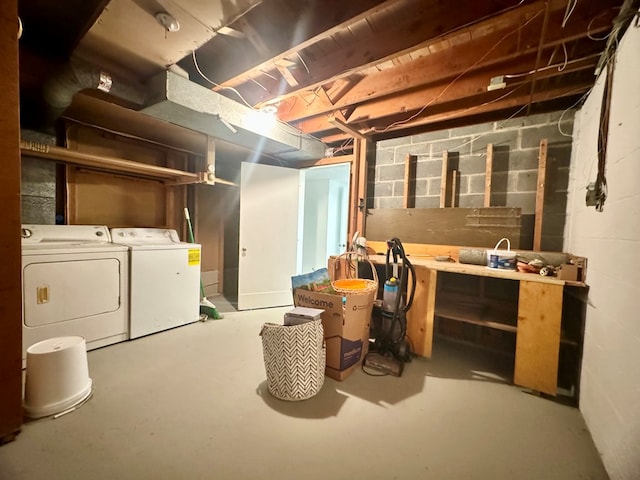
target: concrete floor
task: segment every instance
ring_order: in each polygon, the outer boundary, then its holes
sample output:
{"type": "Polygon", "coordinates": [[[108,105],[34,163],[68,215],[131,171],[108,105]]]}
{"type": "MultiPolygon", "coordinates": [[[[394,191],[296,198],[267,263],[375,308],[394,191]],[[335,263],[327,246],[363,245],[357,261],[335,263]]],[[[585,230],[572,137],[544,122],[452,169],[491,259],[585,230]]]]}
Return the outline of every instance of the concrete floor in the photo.
{"type": "Polygon", "coordinates": [[[259,330],[263,322],[279,322],[287,308],[225,313],[225,319],[195,324],[89,352],[89,370],[95,386],[94,396],[84,405],[63,417],[27,422],[15,441],[0,447],[0,480],[69,479],[283,479],[479,479],[563,479],[608,479],[579,409],[523,392],[511,384],[502,364],[482,353],[436,340],[432,359],[417,359],[407,364],[403,377],[372,377],[359,370],[341,383],[328,378],[318,396],[303,402],[283,402],[272,397],[267,391],[259,330]]]}

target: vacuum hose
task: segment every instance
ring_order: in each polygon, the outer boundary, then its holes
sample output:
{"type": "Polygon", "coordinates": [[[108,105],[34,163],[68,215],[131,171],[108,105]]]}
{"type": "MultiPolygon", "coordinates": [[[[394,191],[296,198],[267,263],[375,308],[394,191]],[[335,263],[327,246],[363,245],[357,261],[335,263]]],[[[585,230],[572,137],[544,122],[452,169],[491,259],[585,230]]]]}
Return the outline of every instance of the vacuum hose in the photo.
{"type": "MultiPolygon", "coordinates": [[[[401,345],[406,335],[406,312],[411,308],[415,293],[416,287],[416,280],[415,268],[408,259],[400,239],[393,238],[387,241],[386,266],[386,270],[385,274],[386,278],[390,278],[390,257],[393,256],[393,264],[397,265],[400,259],[402,268],[398,281],[398,291],[387,336],[387,340],[395,351],[401,345]],[[411,273],[412,283],[411,288],[406,289],[409,271],[411,273]],[[394,329],[396,324],[400,327],[396,336],[393,335],[394,329]]],[[[398,355],[403,357],[406,355],[398,355]]]]}

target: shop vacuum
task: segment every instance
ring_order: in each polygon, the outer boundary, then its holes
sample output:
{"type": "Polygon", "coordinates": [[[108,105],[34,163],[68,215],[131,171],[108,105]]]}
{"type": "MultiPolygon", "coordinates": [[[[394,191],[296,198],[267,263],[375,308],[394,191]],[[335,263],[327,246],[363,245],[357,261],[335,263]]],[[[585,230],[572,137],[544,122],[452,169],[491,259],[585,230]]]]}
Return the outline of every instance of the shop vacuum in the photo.
{"type": "Polygon", "coordinates": [[[370,333],[371,338],[368,353],[365,358],[363,366],[366,372],[374,371],[378,374],[390,374],[398,377],[402,375],[405,363],[411,360],[412,352],[406,336],[407,326],[406,314],[411,307],[416,288],[415,271],[413,266],[408,259],[401,242],[397,237],[387,241],[387,246],[382,305],[375,305],[373,309],[370,333]],[[411,285],[408,285],[410,272],[411,285]]]}

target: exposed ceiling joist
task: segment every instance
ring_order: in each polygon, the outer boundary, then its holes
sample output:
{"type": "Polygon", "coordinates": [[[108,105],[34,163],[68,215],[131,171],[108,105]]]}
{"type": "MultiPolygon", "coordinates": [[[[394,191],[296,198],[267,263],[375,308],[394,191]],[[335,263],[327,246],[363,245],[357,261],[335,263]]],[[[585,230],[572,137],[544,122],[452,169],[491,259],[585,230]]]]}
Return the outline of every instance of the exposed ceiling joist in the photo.
{"type": "MultiPolygon", "coordinates": [[[[153,0],[87,0],[92,6],[76,10],[86,18],[68,23],[78,30],[64,38],[80,38],[86,32],[74,54],[92,50],[92,61],[107,70],[114,66],[130,74],[138,85],[167,68],[173,59],[185,55],[179,63],[192,83],[216,89],[220,95],[251,113],[265,105],[276,107],[284,130],[317,136],[338,153],[347,139],[368,137],[376,140],[496,118],[573,106],[593,84],[601,64],[611,58],[611,51],[640,7],[640,0],[467,0],[448,2],[425,0],[213,0],[205,5],[199,0],[160,0],[159,6],[188,16],[177,36],[163,31],[157,23],[150,22],[153,0]],[[222,21],[213,26],[211,13],[229,3],[234,5],[232,14],[225,10],[222,21]],[[90,50],[95,38],[108,38],[114,46],[90,50]],[[135,22],[136,14],[144,15],[145,21],[135,22]],[[135,42],[126,32],[136,31],[135,42]],[[105,29],[106,20],[115,25],[105,29]]],[[[25,18],[62,18],[60,4],[71,5],[78,0],[51,1],[21,0],[25,18]]],[[[22,95],[39,94],[38,82],[48,74],[31,61],[21,71],[22,95]]],[[[23,60],[56,49],[42,41],[38,48],[26,37],[23,44],[33,50],[20,53],[23,60]]],[[[230,142],[238,139],[218,120],[213,128],[205,122],[197,127],[216,132],[230,142]]],[[[23,101],[21,114],[42,99],[23,101]]],[[[198,116],[202,113],[194,103],[191,114],[198,116]]],[[[67,117],[72,118],[77,110],[70,107],[67,117]]],[[[75,14],[72,8],[63,10],[65,15],[75,14]]],[[[98,98],[109,100],[108,93],[98,98]]]]}
{"type": "MultiPolygon", "coordinates": [[[[500,29],[476,39],[470,49],[468,43],[457,45],[417,59],[394,68],[381,71],[367,75],[337,100],[329,105],[319,102],[303,103],[292,97],[284,100],[280,118],[285,121],[292,122],[327,113],[337,108],[345,108],[349,106],[406,91],[469,72],[498,64],[507,65],[503,70],[503,74],[518,74],[517,68],[508,64],[517,61],[523,56],[537,53],[540,23],[532,24],[512,26],[506,29],[500,29]],[[518,42],[504,41],[517,36],[518,42]]],[[[599,25],[588,31],[580,24],[567,26],[565,30],[555,29],[549,33],[547,41],[542,45],[545,50],[585,38],[589,35],[599,35],[611,26],[599,25]]],[[[564,57],[555,60],[562,64],[564,57]]],[[[610,11],[610,21],[614,17],[610,11]]]]}

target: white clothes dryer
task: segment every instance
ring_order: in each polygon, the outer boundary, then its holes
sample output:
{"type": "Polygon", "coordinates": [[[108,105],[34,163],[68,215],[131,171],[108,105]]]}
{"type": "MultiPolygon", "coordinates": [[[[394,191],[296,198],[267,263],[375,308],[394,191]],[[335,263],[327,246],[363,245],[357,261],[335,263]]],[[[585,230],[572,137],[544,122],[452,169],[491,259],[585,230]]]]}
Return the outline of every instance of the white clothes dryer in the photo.
{"type": "Polygon", "coordinates": [[[88,350],[128,340],[128,271],[128,248],[111,243],[108,227],[83,225],[22,225],[22,308],[23,330],[22,355],[24,367],[27,347],[43,340],[55,337],[74,336],[84,336],[88,350]]]}
{"type": "Polygon", "coordinates": [[[130,323],[129,327],[131,339],[191,323],[199,320],[200,299],[200,258],[201,248],[199,244],[181,242],[176,231],[171,229],[145,228],[112,228],[111,233],[112,241],[118,244],[125,245],[130,249],[130,323]]]}

